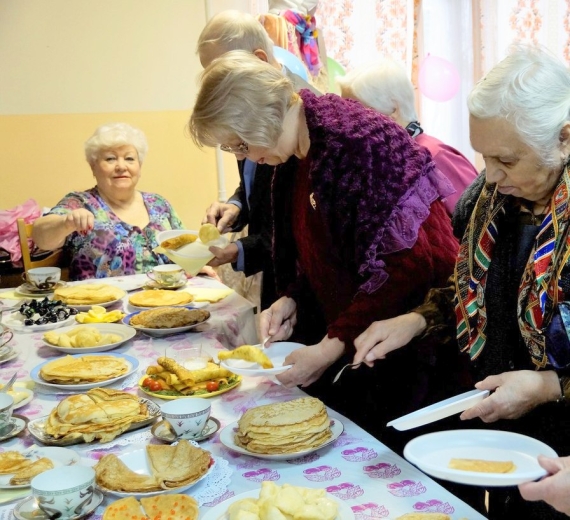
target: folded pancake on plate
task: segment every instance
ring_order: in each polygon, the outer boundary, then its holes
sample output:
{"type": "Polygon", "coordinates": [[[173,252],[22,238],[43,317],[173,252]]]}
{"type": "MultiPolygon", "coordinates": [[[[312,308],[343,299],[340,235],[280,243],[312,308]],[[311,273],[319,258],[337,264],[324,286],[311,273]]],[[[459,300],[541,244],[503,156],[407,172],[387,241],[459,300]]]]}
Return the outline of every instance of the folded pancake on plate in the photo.
{"type": "Polygon", "coordinates": [[[105,381],[118,377],[128,372],[129,366],[125,360],[119,357],[111,356],[91,356],[87,355],[80,357],[74,357],[68,355],[45,364],[40,370],[40,376],[46,381],[50,383],[61,384],[80,384],[105,381]]]}
{"type": "Polygon", "coordinates": [[[98,486],[110,490],[124,492],[144,492],[157,491],[162,489],[158,477],[154,475],[144,475],[138,474],[129,469],[115,454],[107,454],[102,457],[94,467],[96,474],[96,482],[98,486]]]}
{"type": "Polygon", "coordinates": [[[126,294],[123,290],[108,284],[100,284],[87,284],[59,287],[54,292],[53,300],[60,300],[69,305],[90,305],[104,303],[114,301],[121,298],[126,294]]]}
{"type": "Polygon", "coordinates": [[[198,505],[195,499],[189,496],[180,494],[169,494],[145,498],[141,498],[140,503],[133,497],[124,498],[116,501],[111,504],[105,509],[102,520],[155,520],[160,518],[178,520],[197,520],[199,513],[198,505]]]}
{"type": "Polygon", "coordinates": [[[130,325],[136,327],[140,327],[156,329],[161,329],[174,328],[192,325],[203,322],[210,317],[210,312],[199,309],[189,309],[181,307],[163,307],[161,308],[141,312],[133,316],[130,320],[130,325]]]}
{"type": "Polygon", "coordinates": [[[172,238],[165,240],[160,243],[160,247],[165,249],[176,250],[188,244],[192,243],[196,241],[198,236],[194,234],[185,233],[172,238]]]}
{"type": "Polygon", "coordinates": [[[130,304],[138,307],[156,307],[178,305],[183,305],[193,301],[193,297],[190,293],[183,291],[155,290],[144,290],[130,296],[129,301],[130,304]]]}
{"type": "Polygon", "coordinates": [[[117,390],[98,388],[88,390],[85,394],[72,395],[62,400],[52,411],[48,417],[44,427],[46,433],[57,439],[72,440],[81,438],[87,443],[97,438],[104,442],[108,442],[129,428],[133,423],[145,421],[149,418],[148,406],[136,396],[117,390]]]}
{"type": "Polygon", "coordinates": [[[219,360],[232,359],[239,359],[257,363],[264,369],[270,369],[274,367],[273,364],[266,354],[259,348],[249,345],[244,345],[230,351],[224,350],[218,352],[218,356],[219,360]]]}
{"type": "Polygon", "coordinates": [[[31,483],[32,478],[46,471],[54,468],[54,463],[48,458],[44,457],[33,462],[25,468],[16,472],[9,482],[10,485],[23,485],[31,483]]]}
{"type": "Polygon", "coordinates": [[[254,453],[272,454],[293,453],[320,446],[331,437],[330,422],[325,406],[319,399],[308,397],[252,408],[244,413],[238,422],[238,430],[234,439],[236,444],[254,453]]]}
{"type": "Polygon", "coordinates": [[[147,451],[153,472],[161,480],[161,484],[164,489],[180,487],[191,483],[203,476],[209,469],[211,457],[209,452],[200,448],[195,447],[185,440],[181,440],[176,446],[160,445],[147,445],[147,451]]]}
{"type": "Polygon", "coordinates": [[[0,474],[8,474],[15,473],[20,470],[30,465],[32,462],[19,452],[15,451],[0,452],[0,474]]]}
{"type": "Polygon", "coordinates": [[[478,459],[472,459],[452,458],[448,465],[449,468],[458,470],[491,473],[508,473],[513,472],[516,468],[515,464],[511,461],[494,461],[478,459]]]}

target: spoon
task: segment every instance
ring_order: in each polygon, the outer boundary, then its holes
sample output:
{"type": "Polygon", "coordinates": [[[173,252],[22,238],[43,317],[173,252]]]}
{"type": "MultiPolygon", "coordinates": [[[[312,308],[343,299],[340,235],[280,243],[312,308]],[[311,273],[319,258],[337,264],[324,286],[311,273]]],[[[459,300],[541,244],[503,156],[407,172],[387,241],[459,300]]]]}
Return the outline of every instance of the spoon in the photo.
{"type": "Polygon", "coordinates": [[[337,382],[342,374],[346,368],[351,367],[356,367],[360,366],[361,363],[349,363],[342,367],[338,373],[337,373],[332,382],[333,384],[337,382]]]}
{"type": "Polygon", "coordinates": [[[6,384],[0,389],[0,393],[7,393],[12,387],[17,378],[17,376],[18,372],[15,372],[10,379],[7,384],[6,384]]]}

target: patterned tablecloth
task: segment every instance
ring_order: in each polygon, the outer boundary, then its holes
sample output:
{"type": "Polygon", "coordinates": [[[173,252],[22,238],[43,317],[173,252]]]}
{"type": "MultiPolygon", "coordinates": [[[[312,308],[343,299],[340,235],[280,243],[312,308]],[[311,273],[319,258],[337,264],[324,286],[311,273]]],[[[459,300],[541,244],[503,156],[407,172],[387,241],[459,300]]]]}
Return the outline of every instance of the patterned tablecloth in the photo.
{"type": "MultiPolygon", "coordinates": [[[[344,424],[344,432],[332,445],[303,457],[282,461],[265,460],[235,453],[221,444],[218,433],[199,445],[211,451],[217,463],[208,477],[187,492],[199,500],[201,517],[212,507],[241,493],[259,488],[262,481],[273,481],[278,484],[288,483],[310,487],[323,487],[351,508],[354,517],[341,520],[393,519],[407,512],[418,511],[447,513],[454,520],[464,519],[475,520],[483,517],[349,420],[329,409],[329,415],[344,424]]],[[[218,303],[211,305],[212,319],[202,330],[163,338],[150,338],[139,333],[134,339],[112,352],[122,352],[138,358],[140,365],[137,373],[112,386],[146,397],[137,387],[137,382],[148,365],[152,364],[169,346],[201,343],[206,350],[235,347],[239,344],[256,342],[255,325],[252,304],[234,293],[218,303]]],[[[285,388],[266,378],[245,378],[240,386],[212,399],[212,416],[218,419],[223,427],[237,420],[245,410],[258,405],[293,399],[305,395],[301,390],[285,388]]],[[[19,382],[27,381],[31,370],[46,359],[58,356],[57,352],[41,343],[41,333],[16,333],[11,343],[20,353],[17,358],[0,366],[0,382],[6,382],[16,369],[19,382]]],[[[93,464],[106,453],[116,453],[139,448],[146,443],[158,443],[148,428],[123,435],[109,443],[76,445],[71,447],[81,455],[83,464],[93,464]]],[[[33,419],[47,415],[66,392],[35,384],[35,399],[15,413],[33,419]]],[[[0,489],[0,520],[12,518],[14,503],[30,494],[30,489],[12,492],[0,489]]],[[[34,444],[34,439],[25,431],[16,437],[0,443],[0,451],[15,449],[22,450],[34,444]]],[[[195,278],[189,283],[211,287],[224,287],[213,280],[195,278]]],[[[114,498],[106,497],[102,505],[88,518],[99,520],[105,506],[114,498]]],[[[153,399],[157,404],[165,401],[153,399]]]]}

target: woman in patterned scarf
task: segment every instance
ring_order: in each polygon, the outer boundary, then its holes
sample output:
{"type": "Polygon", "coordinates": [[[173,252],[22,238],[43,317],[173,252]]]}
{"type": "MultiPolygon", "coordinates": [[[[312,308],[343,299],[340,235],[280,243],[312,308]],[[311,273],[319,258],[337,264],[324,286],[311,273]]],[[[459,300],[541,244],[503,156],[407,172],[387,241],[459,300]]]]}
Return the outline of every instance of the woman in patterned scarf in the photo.
{"type": "Polygon", "coordinates": [[[85,155],[96,181],[96,186],[88,190],[69,193],[46,215],[34,221],[33,238],[38,247],[49,250],[65,247],[70,257],[69,276],[71,280],[80,280],[88,278],[101,278],[142,273],[157,265],[170,262],[167,258],[152,251],[157,245],[156,236],[159,231],[183,228],[181,221],[168,201],[158,194],[137,191],[136,186],[141,176],[141,167],[148,149],[146,138],[142,131],[125,123],[112,123],[100,126],[85,144],[85,155]]]}
{"type": "MultiPolygon", "coordinates": [[[[567,311],[563,300],[570,300],[570,180],[569,173],[570,139],[570,72],[564,64],[540,47],[515,46],[506,58],[496,66],[475,86],[468,99],[471,141],[474,149],[482,154],[487,169],[466,192],[458,204],[454,218],[455,233],[461,240],[452,286],[445,289],[431,291],[424,305],[403,316],[375,323],[355,341],[357,352],[354,360],[370,364],[422,334],[422,339],[454,334],[461,350],[469,355],[478,390],[489,390],[491,395],[461,415],[461,420],[478,419],[496,428],[530,435],[549,444],[561,455],[570,455],[570,410],[566,405],[570,398],[570,346],[561,315],[567,311]]],[[[489,518],[556,518],[558,513],[544,504],[523,504],[516,491],[491,493],[489,518]]]]}

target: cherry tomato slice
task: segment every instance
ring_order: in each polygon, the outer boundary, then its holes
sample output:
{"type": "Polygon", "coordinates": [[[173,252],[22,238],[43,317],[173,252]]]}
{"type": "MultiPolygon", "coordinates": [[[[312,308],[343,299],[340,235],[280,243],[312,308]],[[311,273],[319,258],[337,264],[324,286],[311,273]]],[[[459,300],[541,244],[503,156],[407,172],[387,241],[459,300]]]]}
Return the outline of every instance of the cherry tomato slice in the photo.
{"type": "Polygon", "coordinates": [[[143,380],[142,385],[144,387],[150,388],[150,386],[154,381],[152,378],[148,377],[143,380]]]}
{"type": "Polygon", "coordinates": [[[219,390],[219,386],[220,386],[218,381],[209,381],[206,385],[206,390],[209,392],[214,392],[219,390]]]}
{"type": "Polygon", "coordinates": [[[153,380],[152,379],[149,385],[149,389],[154,392],[162,390],[162,386],[159,381],[153,380]]]}

